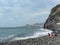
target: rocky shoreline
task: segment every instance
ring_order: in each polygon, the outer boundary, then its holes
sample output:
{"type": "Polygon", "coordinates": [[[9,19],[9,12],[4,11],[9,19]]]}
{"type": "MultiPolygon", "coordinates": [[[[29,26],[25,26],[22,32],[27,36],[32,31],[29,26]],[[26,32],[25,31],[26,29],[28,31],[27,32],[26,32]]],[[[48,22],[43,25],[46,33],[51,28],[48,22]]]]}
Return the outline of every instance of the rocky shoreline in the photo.
{"type": "Polygon", "coordinates": [[[1,42],[0,45],[60,45],[60,35],[59,35],[55,37],[53,37],[45,36],[41,37],[28,39],[24,40],[21,40],[9,42],[1,42]]]}
{"type": "Polygon", "coordinates": [[[22,40],[13,41],[9,42],[0,42],[0,45],[60,45],[60,4],[58,5],[53,8],[52,9],[50,14],[44,25],[44,28],[47,29],[53,30],[57,31],[57,36],[53,36],[53,37],[46,36],[34,38],[22,40]]]}

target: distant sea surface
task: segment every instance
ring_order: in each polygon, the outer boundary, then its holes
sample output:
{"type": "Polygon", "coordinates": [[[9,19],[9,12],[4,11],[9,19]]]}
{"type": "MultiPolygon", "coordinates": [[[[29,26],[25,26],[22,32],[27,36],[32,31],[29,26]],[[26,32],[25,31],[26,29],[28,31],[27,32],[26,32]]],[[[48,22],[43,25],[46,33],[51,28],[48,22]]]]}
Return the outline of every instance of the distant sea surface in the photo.
{"type": "Polygon", "coordinates": [[[0,27],[0,42],[7,41],[22,40],[30,38],[34,38],[46,35],[49,33],[53,32],[51,31],[46,29],[34,27],[0,27]]]}

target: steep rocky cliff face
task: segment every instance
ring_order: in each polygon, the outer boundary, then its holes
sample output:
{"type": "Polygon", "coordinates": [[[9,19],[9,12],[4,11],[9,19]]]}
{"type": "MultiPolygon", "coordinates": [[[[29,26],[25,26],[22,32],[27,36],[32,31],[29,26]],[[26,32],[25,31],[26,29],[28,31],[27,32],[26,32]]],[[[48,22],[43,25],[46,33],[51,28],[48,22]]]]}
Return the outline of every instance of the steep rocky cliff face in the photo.
{"type": "Polygon", "coordinates": [[[51,12],[49,16],[44,25],[44,28],[49,29],[60,29],[60,4],[58,5],[57,5],[51,9],[51,12]]]}

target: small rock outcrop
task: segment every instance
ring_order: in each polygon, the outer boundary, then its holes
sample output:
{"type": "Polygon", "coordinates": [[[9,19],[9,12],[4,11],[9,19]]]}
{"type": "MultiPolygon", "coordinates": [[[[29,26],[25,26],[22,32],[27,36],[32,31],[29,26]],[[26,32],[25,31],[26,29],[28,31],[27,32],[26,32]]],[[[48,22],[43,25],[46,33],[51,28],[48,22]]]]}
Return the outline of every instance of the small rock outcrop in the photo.
{"type": "Polygon", "coordinates": [[[60,30],[60,4],[57,5],[51,9],[51,12],[49,16],[44,25],[44,28],[49,29],[53,29],[60,30]]]}

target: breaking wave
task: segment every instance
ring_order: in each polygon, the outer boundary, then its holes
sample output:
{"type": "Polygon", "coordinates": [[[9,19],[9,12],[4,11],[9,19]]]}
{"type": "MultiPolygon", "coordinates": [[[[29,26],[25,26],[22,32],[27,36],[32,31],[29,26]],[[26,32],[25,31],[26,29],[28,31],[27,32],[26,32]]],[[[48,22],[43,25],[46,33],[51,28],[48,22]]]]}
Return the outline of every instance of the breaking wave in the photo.
{"type": "Polygon", "coordinates": [[[51,30],[40,28],[42,29],[38,29],[38,31],[34,32],[31,36],[31,34],[27,36],[22,37],[18,36],[20,34],[16,35],[13,34],[7,37],[1,38],[0,39],[0,40],[7,41],[12,41],[19,40],[23,40],[31,38],[35,38],[47,35],[49,35],[47,34],[53,32],[51,30]],[[41,33],[41,31],[42,31],[42,32],[41,33]]]}
{"type": "Polygon", "coordinates": [[[47,34],[53,32],[51,30],[43,29],[39,29],[39,31],[35,32],[33,35],[20,38],[21,37],[16,37],[11,41],[19,40],[23,40],[31,38],[35,38],[47,35],[49,35],[47,34]],[[42,33],[41,30],[44,30],[42,33]]]}

